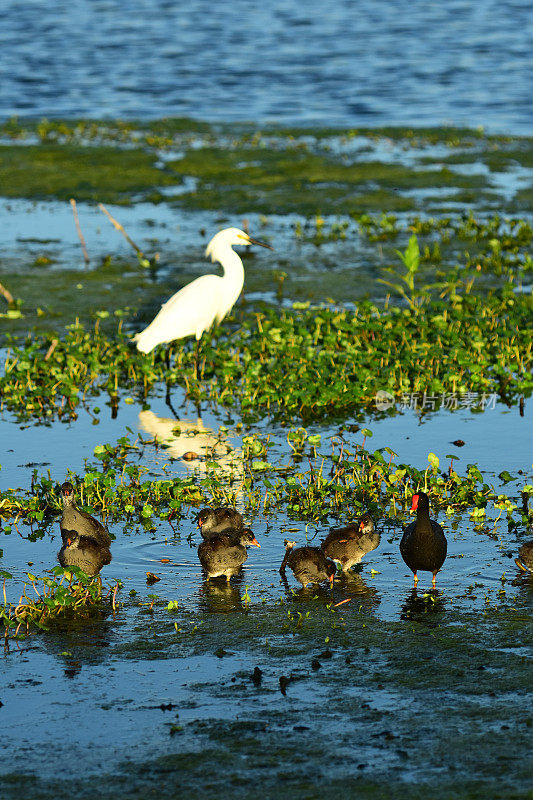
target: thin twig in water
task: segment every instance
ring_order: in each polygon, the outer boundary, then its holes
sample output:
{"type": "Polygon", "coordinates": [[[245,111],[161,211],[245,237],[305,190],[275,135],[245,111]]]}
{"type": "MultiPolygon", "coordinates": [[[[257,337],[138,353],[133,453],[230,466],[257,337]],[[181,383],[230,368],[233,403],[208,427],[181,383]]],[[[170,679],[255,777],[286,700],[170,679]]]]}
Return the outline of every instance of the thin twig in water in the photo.
{"type": "Polygon", "coordinates": [[[90,261],[85,242],[81,229],[78,216],[76,203],[75,199],[71,198],[70,202],[73,212],[76,229],[79,237],[86,267],[90,261]]]}
{"type": "Polygon", "coordinates": [[[351,601],[352,598],[347,598],[343,600],[335,604],[334,604],[333,608],[335,608],[347,603],[351,601]]]}
{"type": "Polygon", "coordinates": [[[4,297],[8,304],[10,308],[15,306],[15,301],[12,295],[6,287],[4,287],[0,282],[0,294],[4,297]]]}
{"type": "Polygon", "coordinates": [[[98,203],[98,208],[106,215],[113,225],[115,229],[122,233],[122,234],[140,257],[143,257],[143,253],[137,245],[133,241],[126,232],[123,226],[117,221],[116,221],[103,205],[102,203],[98,203]]]}
{"type": "Polygon", "coordinates": [[[53,353],[55,349],[58,344],[59,340],[55,338],[56,339],[53,339],[47,352],[44,358],[44,361],[48,361],[53,353]]]}

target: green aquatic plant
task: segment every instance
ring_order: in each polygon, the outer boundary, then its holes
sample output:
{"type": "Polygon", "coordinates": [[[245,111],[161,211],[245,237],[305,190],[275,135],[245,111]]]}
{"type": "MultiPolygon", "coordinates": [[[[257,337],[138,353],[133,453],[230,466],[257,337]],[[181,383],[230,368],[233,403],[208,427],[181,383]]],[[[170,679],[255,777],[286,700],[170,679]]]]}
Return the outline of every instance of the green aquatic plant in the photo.
{"type": "MultiPolygon", "coordinates": [[[[147,448],[159,448],[158,440],[137,440],[121,437],[117,445],[98,445],[94,452],[95,462],[88,462],[82,475],[70,472],[67,477],[73,484],[81,506],[89,513],[100,513],[109,521],[120,520],[129,528],[140,526],[146,530],[155,530],[161,522],[179,526],[182,518],[201,505],[234,505],[238,497],[248,517],[281,512],[292,518],[325,525],[329,520],[349,520],[366,509],[394,518],[403,516],[415,491],[423,487],[431,496],[431,503],[449,513],[468,508],[485,508],[498,497],[494,486],[486,482],[476,465],[468,464],[464,475],[452,470],[439,472],[439,459],[433,452],[428,455],[430,465],[424,470],[405,463],[395,464],[396,455],[391,448],[365,449],[365,442],[371,438],[371,431],[361,430],[362,443],[348,444],[339,433],[329,437],[310,435],[302,428],[287,432],[290,450],[258,434],[246,437],[240,457],[239,479],[232,482],[219,468],[216,461],[205,461],[203,474],[193,474],[182,477],[170,476],[165,465],[161,465],[162,476],[148,475],[148,469],[137,462],[147,448]]],[[[22,523],[30,527],[29,540],[42,538],[59,513],[61,506],[60,494],[62,481],[41,475],[34,470],[31,487],[25,491],[9,489],[0,493],[0,519],[6,520],[3,530],[6,535],[22,523]]],[[[510,519],[517,506],[506,504],[505,508],[510,519]]],[[[193,525],[186,530],[191,535],[193,525]]]]}
{"type": "Polygon", "coordinates": [[[393,289],[404,298],[414,312],[418,312],[421,303],[429,299],[429,294],[427,286],[423,290],[415,289],[415,277],[419,269],[420,263],[420,251],[418,241],[416,234],[412,234],[405,252],[395,251],[405,267],[405,273],[400,273],[396,267],[385,267],[383,270],[393,277],[394,281],[390,281],[383,279],[378,279],[379,282],[393,289]]]}
{"type": "MultiPolygon", "coordinates": [[[[147,122],[107,122],[88,120],[45,120],[20,122],[14,118],[0,125],[0,166],[5,194],[21,197],[59,197],[128,203],[149,199],[153,202],[172,202],[188,208],[221,208],[222,197],[224,212],[248,213],[251,207],[269,214],[274,207],[278,213],[337,214],[341,206],[347,214],[364,215],[375,209],[380,215],[385,207],[391,213],[412,209],[417,206],[416,191],[422,189],[448,190],[455,202],[458,189],[477,199],[488,193],[489,179],[481,174],[466,174],[455,167],[452,159],[438,158],[444,166],[435,170],[435,159],[424,152],[430,142],[463,149],[461,156],[467,163],[482,159],[497,173],[513,159],[523,160],[529,139],[479,135],[477,131],[440,129],[415,131],[407,129],[318,130],[310,142],[308,131],[281,128],[260,130],[255,126],[211,125],[190,120],[170,119],[147,122]],[[354,136],[365,136],[371,150],[374,142],[395,140],[418,155],[408,163],[381,161],[379,155],[370,154],[366,161],[350,147],[354,136]],[[183,192],[183,177],[193,178],[193,188],[183,192]],[[495,156],[495,144],[501,152],[498,160],[495,156]],[[318,189],[321,203],[317,208],[318,189]]],[[[325,236],[343,240],[345,222],[325,236]]]]}
{"type": "MultiPolygon", "coordinates": [[[[531,329],[532,297],[505,291],[482,297],[470,293],[456,294],[455,302],[429,300],[413,314],[411,310],[396,307],[382,308],[366,300],[354,310],[296,305],[291,309],[269,309],[240,317],[239,326],[228,325],[205,337],[202,347],[200,382],[194,376],[194,351],[188,343],[178,342],[170,346],[170,368],[162,350],[143,356],[133,348],[120,323],[113,337],[101,331],[99,321],[89,330],[79,323],[69,326],[63,338],[29,334],[22,342],[8,336],[3,372],[0,377],[1,409],[13,412],[18,419],[76,419],[79,404],[87,405],[104,392],[111,408],[117,410],[122,392],[129,392],[142,403],[161,386],[183,385],[189,394],[230,409],[235,408],[246,421],[267,415],[291,422],[372,411],[377,390],[387,390],[398,402],[405,394],[436,398],[453,394],[458,406],[462,395],[475,392],[481,400],[489,395],[500,396],[508,402],[514,397],[532,393],[533,335],[531,329]]],[[[410,257],[416,263],[414,249],[410,257]]]]}
{"type": "Polygon", "coordinates": [[[38,578],[31,573],[26,573],[28,581],[24,583],[18,603],[11,603],[7,601],[6,581],[13,578],[9,572],[0,572],[0,576],[3,580],[3,603],[0,607],[0,622],[4,627],[4,640],[7,645],[8,639],[23,638],[30,633],[39,630],[49,630],[51,626],[60,619],[67,620],[82,617],[87,617],[97,612],[107,603],[115,611],[117,606],[116,599],[119,583],[103,588],[101,579],[88,577],[79,567],[55,567],[49,571],[51,576],[38,578]],[[28,596],[32,589],[34,595],[28,596]]]}

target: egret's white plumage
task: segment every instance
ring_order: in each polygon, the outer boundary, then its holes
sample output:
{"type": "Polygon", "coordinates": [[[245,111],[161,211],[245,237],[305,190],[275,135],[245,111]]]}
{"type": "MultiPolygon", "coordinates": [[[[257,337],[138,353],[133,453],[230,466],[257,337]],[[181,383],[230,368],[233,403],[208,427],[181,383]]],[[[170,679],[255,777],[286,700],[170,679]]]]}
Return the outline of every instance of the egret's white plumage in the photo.
{"type": "Polygon", "coordinates": [[[138,349],[144,353],[149,353],[159,344],[194,335],[198,342],[204,331],[209,329],[214,322],[220,323],[233,307],[241,292],[244,280],[244,269],[241,259],[232,247],[236,245],[258,244],[271,249],[268,245],[250,238],[248,234],[237,228],[227,228],[216,234],[208,244],[205,253],[213,262],[217,261],[222,265],[224,272],[223,276],[209,275],[199,277],[181,289],[166,302],[149,326],[133,337],[138,349]]]}

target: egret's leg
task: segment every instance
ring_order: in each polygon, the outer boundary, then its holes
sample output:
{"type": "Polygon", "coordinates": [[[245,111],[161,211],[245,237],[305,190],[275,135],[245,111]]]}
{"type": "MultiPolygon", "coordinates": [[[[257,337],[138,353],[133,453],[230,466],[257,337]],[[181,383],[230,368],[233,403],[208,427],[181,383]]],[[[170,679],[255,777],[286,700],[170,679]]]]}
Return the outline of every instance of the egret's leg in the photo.
{"type": "Polygon", "coordinates": [[[172,346],[168,345],[165,348],[165,363],[167,371],[170,371],[170,353],[171,347],[172,346]]]}
{"type": "Polygon", "coordinates": [[[198,337],[196,341],[195,354],[195,373],[197,381],[200,381],[199,366],[199,356],[200,344],[200,340],[198,337]]]}

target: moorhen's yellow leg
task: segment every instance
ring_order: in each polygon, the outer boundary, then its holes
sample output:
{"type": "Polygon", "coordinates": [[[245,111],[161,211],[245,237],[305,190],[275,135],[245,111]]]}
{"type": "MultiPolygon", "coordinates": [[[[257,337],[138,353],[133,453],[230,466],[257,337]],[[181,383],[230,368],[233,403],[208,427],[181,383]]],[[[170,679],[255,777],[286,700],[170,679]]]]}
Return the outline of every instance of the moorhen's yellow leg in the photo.
{"type": "Polygon", "coordinates": [[[417,574],[415,571],[414,576],[414,588],[417,588],[418,580],[417,574]]]}

